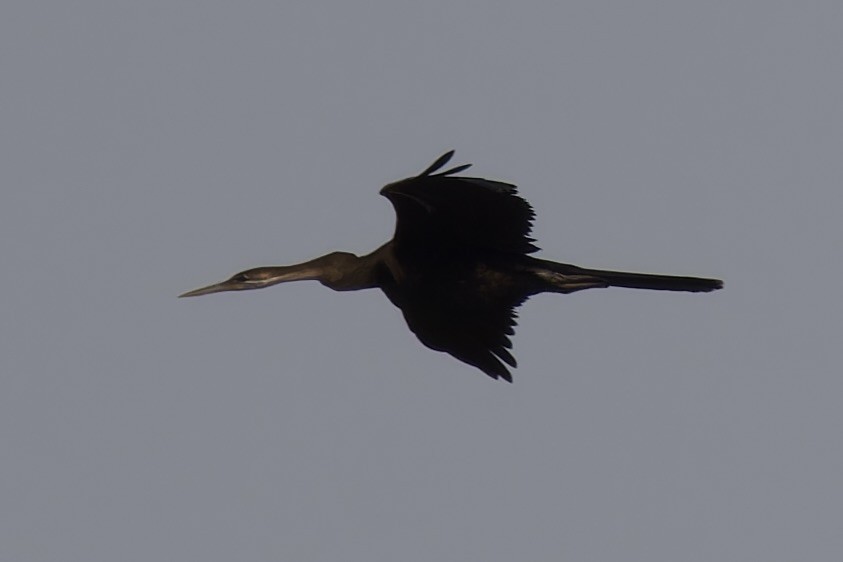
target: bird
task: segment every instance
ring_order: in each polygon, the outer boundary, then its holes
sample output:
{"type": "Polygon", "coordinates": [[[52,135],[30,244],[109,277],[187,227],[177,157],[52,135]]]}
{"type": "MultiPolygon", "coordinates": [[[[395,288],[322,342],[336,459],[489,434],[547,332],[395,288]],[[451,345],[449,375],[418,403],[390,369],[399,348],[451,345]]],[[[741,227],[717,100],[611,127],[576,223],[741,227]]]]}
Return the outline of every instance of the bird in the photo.
{"type": "Polygon", "coordinates": [[[225,281],[186,292],[179,297],[192,297],[222,292],[258,289],[297,280],[315,280],[336,292],[379,288],[402,313],[409,328],[426,347],[448,354],[496,379],[512,382],[510,369],[518,366],[511,351],[518,307],[532,296],[541,293],[568,294],[587,289],[613,287],[669,291],[710,292],[724,287],[720,279],[590,269],[533,257],[539,249],[530,235],[535,214],[530,204],[518,194],[516,184],[459,175],[472,165],[467,163],[440,172],[455,154],[452,149],[441,156],[419,175],[388,184],[379,191],[393,205],[397,219],[393,238],[372,252],[362,256],[338,251],[295,265],[258,267],[237,273],[225,281]]]}

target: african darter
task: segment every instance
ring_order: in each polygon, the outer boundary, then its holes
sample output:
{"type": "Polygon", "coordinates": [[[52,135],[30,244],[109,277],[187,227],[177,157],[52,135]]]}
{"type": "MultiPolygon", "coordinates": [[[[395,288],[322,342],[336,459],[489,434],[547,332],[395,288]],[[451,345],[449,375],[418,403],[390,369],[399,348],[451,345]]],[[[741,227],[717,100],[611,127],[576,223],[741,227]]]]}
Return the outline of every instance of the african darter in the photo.
{"type": "Polygon", "coordinates": [[[656,290],[706,292],[722,288],[722,281],[714,279],[595,270],[531,257],[538,249],[530,235],[534,212],[512,184],[480,178],[455,176],[469,167],[469,163],[438,173],[454,154],[450,150],[419,175],[387,185],[380,191],[395,207],[397,220],[394,238],[370,254],[361,257],[345,252],[334,252],[299,265],[259,267],[241,272],[221,283],[187,292],[182,298],[219,292],[255,289],[295,280],[316,280],[336,291],[380,288],[394,305],[400,308],[409,327],[426,347],[447,353],[497,379],[513,380],[506,366],[517,366],[511,351],[517,307],[533,295],[544,292],[565,293],[612,286],[656,290]]]}

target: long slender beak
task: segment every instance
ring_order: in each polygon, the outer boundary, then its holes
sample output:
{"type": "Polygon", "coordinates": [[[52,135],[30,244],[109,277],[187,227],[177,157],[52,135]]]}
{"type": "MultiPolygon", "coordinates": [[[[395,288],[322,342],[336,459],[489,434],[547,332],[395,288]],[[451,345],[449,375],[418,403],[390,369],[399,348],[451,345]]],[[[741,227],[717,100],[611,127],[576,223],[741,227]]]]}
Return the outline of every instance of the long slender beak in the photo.
{"type": "Polygon", "coordinates": [[[178,298],[200,296],[220,292],[236,290],[243,288],[235,285],[229,281],[218,283],[204,287],[189,291],[178,296],[180,297],[178,298]]]}
{"type": "Polygon", "coordinates": [[[272,266],[255,268],[239,273],[224,281],[184,293],[178,297],[191,297],[229,291],[238,291],[258,289],[284,282],[309,279],[319,279],[320,270],[309,262],[292,266],[272,266]]]}

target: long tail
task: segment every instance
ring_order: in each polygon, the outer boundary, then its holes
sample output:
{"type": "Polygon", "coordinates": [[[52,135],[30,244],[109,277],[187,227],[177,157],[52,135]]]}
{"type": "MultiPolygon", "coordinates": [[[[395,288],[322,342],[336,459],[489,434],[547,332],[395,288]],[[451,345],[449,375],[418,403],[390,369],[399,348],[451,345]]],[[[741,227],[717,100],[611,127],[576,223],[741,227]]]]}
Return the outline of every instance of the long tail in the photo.
{"type": "Polygon", "coordinates": [[[538,260],[543,266],[552,271],[565,275],[577,275],[591,277],[604,282],[609,286],[656,290],[699,292],[709,292],[723,288],[723,281],[715,279],[653,274],[648,274],[612,271],[581,268],[577,266],[544,260],[538,260]]]}

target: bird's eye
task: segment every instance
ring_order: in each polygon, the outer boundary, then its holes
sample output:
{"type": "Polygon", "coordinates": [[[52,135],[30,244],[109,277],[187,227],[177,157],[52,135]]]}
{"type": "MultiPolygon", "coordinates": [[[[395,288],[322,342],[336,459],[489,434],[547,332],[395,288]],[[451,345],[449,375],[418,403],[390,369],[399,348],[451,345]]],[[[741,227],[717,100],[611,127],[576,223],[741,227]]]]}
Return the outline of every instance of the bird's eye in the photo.
{"type": "Polygon", "coordinates": [[[235,275],[234,279],[238,282],[244,282],[248,281],[248,278],[245,274],[242,273],[235,275]]]}

